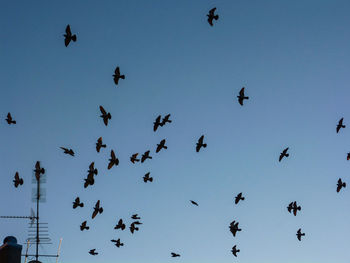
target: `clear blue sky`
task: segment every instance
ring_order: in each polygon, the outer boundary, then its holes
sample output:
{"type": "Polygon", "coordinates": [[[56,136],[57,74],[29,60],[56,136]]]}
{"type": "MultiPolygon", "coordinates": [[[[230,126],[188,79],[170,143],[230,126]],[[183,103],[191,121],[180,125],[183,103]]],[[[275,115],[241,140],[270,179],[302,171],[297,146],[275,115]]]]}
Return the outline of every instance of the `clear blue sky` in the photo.
{"type": "MultiPolygon", "coordinates": [[[[349,1],[310,0],[306,1],[267,0],[263,1],[224,0],[84,1],[1,1],[0,6],[0,87],[0,158],[1,162],[0,215],[26,215],[34,205],[31,201],[31,176],[35,163],[38,159],[47,170],[47,202],[42,205],[42,221],[48,222],[53,245],[44,247],[41,253],[56,253],[59,238],[63,237],[61,263],[115,262],[136,263],[182,262],[187,263],[231,262],[250,263],[347,263],[350,259],[350,231],[349,188],[336,193],[336,184],[339,177],[350,184],[349,176],[350,162],[346,161],[346,153],[350,151],[350,88],[350,5],[349,1]],[[133,212],[141,215],[143,224],[134,235],[112,229],[120,217],[130,225],[133,212]],[[94,186],[84,189],[83,181],[93,160],[99,171],[94,186]],[[157,115],[171,113],[172,122],[153,133],[152,125],[157,115]],[[133,165],[129,160],[131,154],[151,150],[152,160],[133,165]],[[77,35],[78,41],[65,48],[63,35],[67,23],[77,35]],[[287,212],[286,206],[295,199],[303,207],[296,218],[287,212]],[[215,6],[220,17],[211,28],[206,20],[206,13],[215,6]],[[238,103],[236,96],[243,85],[250,98],[242,108],[238,103]],[[120,160],[120,165],[108,171],[107,166],[111,148],[120,160]],[[100,116],[99,104],[113,115],[109,125],[105,127],[100,116]],[[234,238],[227,227],[232,220],[239,221],[242,231],[234,238]],[[92,208],[99,198],[104,209],[104,213],[91,220],[92,208]],[[116,65],[126,77],[116,88],[112,77],[116,65]],[[196,154],[195,143],[203,133],[208,146],[196,154]],[[14,189],[12,182],[16,170],[24,180],[24,186],[14,189]],[[99,153],[95,149],[95,142],[100,135],[108,146],[99,153]],[[155,154],[156,144],[166,137],[168,149],[155,154]],[[78,195],[85,204],[85,208],[73,210],[72,203],[78,195]],[[278,163],[278,155],[285,147],[289,147],[290,157],[278,163]],[[341,116],[348,127],[336,135],[335,128],[341,116]],[[76,153],[75,157],[64,155],[59,146],[71,147],[76,153]],[[235,206],[232,198],[241,191],[247,199],[235,206]],[[144,184],[141,176],[150,171],[155,182],[144,184]],[[297,240],[295,234],[299,227],[307,234],[301,243],[297,240]],[[18,124],[10,126],[4,121],[9,111],[18,124]],[[81,232],[78,225],[86,219],[91,230],[81,232]],[[117,248],[109,241],[120,237],[125,247],[117,248]],[[230,251],[234,244],[241,250],[236,259],[230,251]],[[87,253],[94,247],[100,254],[94,257],[87,253]],[[181,254],[180,258],[170,258],[171,251],[181,254]],[[199,202],[199,208],[190,204],[189,199],[199,202]]],[[[12,234],[23,244],[27,236],[27,220],[0,220],[0,239],[12,234]]]]}

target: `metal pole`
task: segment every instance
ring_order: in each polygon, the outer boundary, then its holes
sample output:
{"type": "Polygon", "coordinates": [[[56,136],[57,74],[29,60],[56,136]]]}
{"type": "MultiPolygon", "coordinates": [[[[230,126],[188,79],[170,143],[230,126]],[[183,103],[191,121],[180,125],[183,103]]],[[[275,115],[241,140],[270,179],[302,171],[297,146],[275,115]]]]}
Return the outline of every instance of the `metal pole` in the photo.
{"type": "Polygon", "coordinates": [[[40,173],[37,179],[37,213],[36,220],[37,218],[36,231],[36,261],[38,261],[39,253],[38,255],[39,239],[39,207],[40,191],[40,173]]]}

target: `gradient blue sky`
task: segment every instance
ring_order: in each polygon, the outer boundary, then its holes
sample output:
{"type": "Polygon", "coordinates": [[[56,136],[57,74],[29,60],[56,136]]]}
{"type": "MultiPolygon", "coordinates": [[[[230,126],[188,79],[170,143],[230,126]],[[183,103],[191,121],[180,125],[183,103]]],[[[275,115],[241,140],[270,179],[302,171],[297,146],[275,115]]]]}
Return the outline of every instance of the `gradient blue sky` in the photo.
{"type": "MultiPolygon", "coordinates": [[[[346,154],[350,149],[349,71],[350,67],[350,2],[323,0],[293,1],[276,0],[254,1],[161,0],[145,1],[8,1],[0,0],[0,82],[1,88],[0,105],[1,215],[26,215],[31,211],[31,177],[35,162],[39,159],[47,171],[47,202],[42,205],[42,221],[48,222],[53,245],[43,247],[42,253],[56,253],[59,238],[63,237],[61,263],[115,262],[138,263],[182,262],[187,263],[231,262],[250,263],[349,263],[350,230],[349,189],[336,194],[336,182],[340,176],[350,184],[346,154]],[[128,231],[115,231],[113,227],[121,217],[130,225],[133,212],[142,216],[140,231],[133,235],[128,231]],[[92,160],[99,171],[94,187],[83,189],[83,179],[92,160]],[[134,166],[129,160],[131,154],[151,150],[152,159],[134,166]],[[152,127],[155,117],[171,113],[173,122],[153,132],[152,127]],[[65,48],[63,36],[67,23],[77,35],[78,41],[65,48]],[[206,13],[215,6],[220,17],[212,28],[206,22],[206,13]],[[302,209],[296,218],[287,212],[286,206],[295,199],[301,204],[302,209]],[[117,88],[114,84],[112,75],[117,64],[126,77],[117,88]],[[113,115],[107,128],[99,116],[99,104],[113,115]],[[107,171],[110,149],[116,152],[121,164],[107,171]],[[236,96],[243,85],[249,98],[243,108],[237,103],[236,96]],[[234,238],[227,227],[232,220],[239,221],[242,231],[234,238]],[[99,198],[105,211],[91,221],[92,208],[99,198]],[[203,133],[208,146],[199,153],[195,153],[195,143],[203,133]],[[11,185],[16,170],[24,180],[24,185],[16,189],[11,185]],[[156,143],[167,138],[168,150],[155,154],[156,143]],[[77,195],[86,204],[83,209],[72,210],[72,203],[77,195]],[[99,153],[95,149],[95,142],[100,135],[108,146],[99,153]],[[336,134],[335,127],[341,116],[349,127],[336,134]],[[233,197],[241,191],[247,199],[236,207],[233,203],[233,197]],[[286,147],[290,147],[290,157],[278,163],[278,155],[286,147]],[[63,154],[59,146],[73,148],[77,156],[71,157],[63,154]],[[141,176],[150,171],[155,182],[144,184],[141,176]],[[299,227],[307,234],[301,243],[297,240],[295,234],[299,227]],[[10,126],[4,121],[9,111],[18,124],[10,126]],[[118,249],[109,241],[119,237],[125,245],[118,249]],[[86,219],[91,230],[81,232],[78,225],[86,219]],[[235,244],[241,251],[235,259],[230,251],[235,244]],[[87,253],[94,247],[100,254],[94,258],[87,253]],[[169,258],[172,251],[180,253],[180,258],[169,258]],[[198,201],[199,207],[190,206],[189,199],[198,201]]],[[[23,244],[27,236],[27,220],[0,220],[0,239],[13,234],[23,244]]],[[[55,262],[52,258],[42,262],[55,262]]]]}

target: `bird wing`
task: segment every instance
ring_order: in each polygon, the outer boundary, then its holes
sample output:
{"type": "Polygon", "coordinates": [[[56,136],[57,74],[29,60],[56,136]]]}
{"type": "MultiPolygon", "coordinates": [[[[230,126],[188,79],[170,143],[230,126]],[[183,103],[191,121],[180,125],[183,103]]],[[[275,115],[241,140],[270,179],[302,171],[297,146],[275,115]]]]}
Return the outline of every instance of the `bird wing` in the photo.
{"type": "Polygon", "coordinates": [[[214,15],[214,13],[216,9],[216,7],[212,8],[209,12],[210,15],[214,15]]]}
{"type": "Polygon", "coordinates": [[[100,110],[103,115],[106,115],[106,113],[105,109],[101,106],[99,106],[100,110]]]}
{"type": "Polygon", "coordinates": [[[238,97],[238,101],[241,106],[243,106],[243,97],[238,97]]]}
{"type": "Polygon", "coordinates": [[[95,208],[98,209],[99,209],[100,205],[100,200],[98,200],[95,205],[95,208]]]}
{"type": "Polygon", "coordinates": [[[98,211],[99,210],[95,209],[92,215],[92,219],[94,219],[96,216],[98,212],[98,211]]]}
{"type": "Polygon", "coordinates": [[[71,36],[71,32],[70,25],[67,25],[66,30],[65,31],[68,36],[71,36]]]}
{"type": "Polygon", "coordinates": [[[16,181],[19,181],[19,176],[18,172],[16,172],[14,177],[16,181]]]}
{"type": "Polygon", "coordinates": [[[116,158],[115,154],[113,150],[111,150],[111,157],[114,161],[116,158]]]}
{"type": "Polygon", "coordinates": [[[12,120],[11,114],[9,113],[8,112],[7,117],[9,120],[12,120]]]}
{"type": "Polygon", "coordinates": [[[245,89],[243,86],[239,93],[240,97],[244,97],[244,89],[245,89]]]}
{"type": "Polygon", "coordinates": [[[115,73],[118,77],[120,74],[120,70],[118,66],[117,66],[115,70],[115,73]]]}
{"type": "Polygon", "coordinates": [[[92,162],[89,166],[89,170],[94,170],[94,162],[92,162]]]}

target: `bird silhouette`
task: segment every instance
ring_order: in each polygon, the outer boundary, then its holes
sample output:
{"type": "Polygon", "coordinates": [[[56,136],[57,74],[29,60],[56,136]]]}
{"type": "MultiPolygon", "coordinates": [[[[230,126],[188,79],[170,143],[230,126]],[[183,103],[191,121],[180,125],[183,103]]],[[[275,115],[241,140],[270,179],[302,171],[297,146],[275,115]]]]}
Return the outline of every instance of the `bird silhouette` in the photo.
{"type": "Polygon", "coordinates": [[[115,243],[115,247],[116,245],[119,249],[119,247],[124,245],[124,243],[121,243],[120,239],[115,240],[113,239],[110,241],[115,243]]]}
{"type": "Polygon", "coordinates": [[[77,38],[75,34],[73,35],[72,35],[70,27],[70,25],[67,25],[66,28],[66,34],[62,35],[65,37],[64,42],[66,47],[68,47],[68,46],[71,41],[76,42],[77,38]]]}
{"type": "Polygon", "coordinates": [[[203,134],[198,140],[198,142],[196,144],[196,152],[199,152],[201,148],[202,147],[206,148],[208,146],[206,145],[208,144],[204,143],[203,144],[204,136],[203,134]]]}
{"type": "Polygon", "coordinates": [[[235,204],[239,204],[237,203],[241,200],[245,200],[245,197],[242,197],[242,192],[238,194],[235,198],[235,204]]]}
{"type": "Polygon", "coordinates": [[[134,214],[130,217],[134,220],[140,220],[141,218],[137,215],[139,214],[134,214]]]}
{"type": "Polygon", "coordinates": [[[247,100],[250,98],[246,96],[245,95],[244,93],[245,87],[242,87],[242,88],[239,93],[239,96],[237,96],[239,104],[242,106],[243,106],[243,103],[245,99],[247,100]]]}
{"type": "Polygon", "coordinates": [[[288,205],[287,209],[290,214],[293,211],[294,216],[298,215],[296,214],[298,213],[296,212],[301,210],[301,206],[298,206],[296,201],[293,202],[292,202],[288,205]]]}
{"type": "Polygon", "coordinates": [[[89,166],[88,175],[93,175],[91,176],[96,175],[98,174],[98,170],[94,167],[94,162],[91,162],[89,166]]]}
{"type": "Polygon", "coordinates": [[[120,70],[118,66],[117,66],[115,70],[115,74],[113,75],[114,79],[114,83],[117,85],[118,85],[119,79],[125,79],[125,75],[121,75],[120,72],[120,70]]]}
{"type": "Polygon", "coordinates": [[[347,159],[349,162],[350,158],[350,152],[348,153],[347,154],[347,159]]]}
{"type": "Polygon", "coordinates": [[[214,12],[215,14],[216,7],[215,7],[211,9],[207,15],[208,19],[207,20],[210,25],[213,26],[213,19],[217,20],[219,19],[219,15],[215,15],[214,12]]]}
{"type": "Polygon", "coordinates": [[[101,207],[100,206],[100,200],[98,200],[95,205],[94,210],[92,215],[92,219],[94,219],[99,212],[101,214],[103,212],[103,208],[101,207]]]}
{"type": "Polygon", "coordinates": [[[142,156],[141,161],[142,164],[146,159],[151,159],[153,158],[149,155],[150,151],[146,151],[142,156]]]}
{"type": "Polygon", "coordinates": [[[161,124],[160,125],[160,126],[164,126],[166,123],[170,123],[173,121],[169,119],[171,115],[172,114],[167,114],[162,120],[161,124]]]}
{"type": "Polygon", "coordinates": [[[231,222],[229,227],[230,231],[233,235],[235,238],[237,231],[241,231],[242,230],[238,227],[239,223],[234,221],[232,222],[231,222]]]}
{"type": "Polygon", "coordinates": [[[41,168],[40,163],[41,162],[37,161],[35,167],[35,171],[34,169],[36,180],[38,181],[40,178],[41,174],[44,174],[45,173],[45,169],[43,168],[41,168]]]}
{"type": "Polygon", "coordinates": [[[287,152],[289,148],[288,146],[287,148],[285,148],[282,152],[281,154],[280,152],[279,161],[280,162],[283,158],[284,157],[289,157],[289,154],[287,152]]]}
{"type": "Polygon", "coordinates": [[[291,213],[293,208],[293,202],[289,203],[289,205],[287,207],[288,212],[291,213]]]}
{"type": "Polygon", "coordinates": [[[162,149],[167,149],[167,145],[166,147],[165,144],[166,140],[164,138],[158,145],[157,143],[156,153],[157,153],[162,149]]]}
{"type": "Polygon", "coordinates": [[[161,121],[161,115],[159,115],[153,123],[153,127],[154,133],[158,128],[160,126],[162,126],[161,121]]]}
{"type": "Polygon", "coordinates": [[[87,225],[87,221],[86,221],[82,222],[82,224],[80,226],[80,230],[82,231],[86,229],[87,230],[89,230],[89,227],[87,225]]]}
{"type": "Polygon", "coordinates": [[[78,206],[83,207],[84,207],[84,203],[82,202],[80,202],[80,198],[78,196],[73,203],[73,209],[76,209],[78,206]]]}
{"type": "Polygon", "coordinates": [[[96,144],[96,148],[97,152],[100,152],[100,150],[102,147],[105,148],[106,148],[106,147],[105,143],[104,145],[102,141],[102,137],[99,137],[96,144]]]}
{"type": "Polygon", "coordinates": [[[194,205],[198,206],[198,203],[192,200],[189,201],[194,205]]]}
{"type": "Polygon", "coordinates": [[[109,160],[108,169],[110,169],[114,166],[113,165],[117,166],[119,164],[119,160],[118,157],[117,159],[113,150],[111,150],[111,158],[109,160]]]}
{"type": "Polygon", "coordinates": [[[90,185],[94,185],[94,179],[92,174],[89,174],[87,178],[83,180],[85,181],[84,184],[84,188],[86,188],[90,185]]]}
{"type": "Polygon", "coordinates": [[[13,182],[15,187],[17,188],[19,185],[23,185],[23,179],[19,177],[19,173],[17,172],[16,171],[13,182]]]}
{"type": "Polygon", "coordinates": [[[92,256],[98,255],[98,253],[94,251],[97,249],[91,249],[89,252],[89,254],[94,255],[92,256]]]}
{"type": "Polygon", "coordinates": [[[124,224],[122,219],[121,218],[118,222],[118,224],[113,228],[115,229],[119,229],[124,230],[126,226],[124,225],[126,224],[124,224]]]}
{"type": "Polygon", "coordinates": [[[64,154],[68,154],[72,156],[74,156],[74,151],[72,149],[68,149],[64,147],[60,147],[63,151],[64,149],[64,154]]]}
{"type": "Polygon", "coordinates": [[[102,115],[99,116],[102,118],[105,125],[106,127],[108,124],[108,120],[112,119],[111,118],[111,115],[108,111],[108,114],[102,106],[99,106],[100,110],[102,114],[102,115]]]}
{"type": "Polygon", "coordinates": [[[7,116],[6,120],[9,125],[14,124],[16,124],[16,121],[12,119],[12,117],[10,113],[8,113],[7,116]]]}
{"type": "Polygon", "coordinates": [[[134,225],[136,224],[134,223],[132,223],[129,228],[130,228],[131,233],[132,233],[133,235],[134,231],[138,231],[140,229],[134,225]]]}
{"type": "Polygon", "coordinates": [[[143,178],[143,180],[146,184],[148,182],[146,181],[153,182],[153,177],[150,177],[150,172],[149,172],[145,174],[143,178]]]}
{"type": "Polygon", "coordinates": [[[346,187],[346,183],[341,181],[343,180],[340,178],[339,177],[337,184],[337,192],[339,193],[341,189],[346,187]]]}
{"type": "Polygon", "coordinates": [[[301,237],[306,235],[304,234],[306,233],[301,233],[301,228],[299,228],[296,235],[299,241],[301,241],[301,237]]]}
{"type": "Polygon", "coordinates": [[[138,153],[133,154],[130,158],[130,161],[133,163],[141,161],[139,160],[141,159],[137,159],[138,153]]]}
{"type": "Polygon", "coordinates": [[[180,257],[180,254],[179,254],[172,252],[171,251],[171,256],[174,257],[180,257]]]}
{"type": "Polygon", "coordinates": [[[341,118],[338,123],[336,129],[337,134],[339,132],[341,128],[345,128],[347,126],[343,125],[343,118],[341,118]]]}
{"type": "Polygon", "coordinates": [[[237,253],[241,251],[240,250],[236,248],[236,244],[235,247],[234,245],[231,251],[234,256],[237,257],[237,253]]]}

